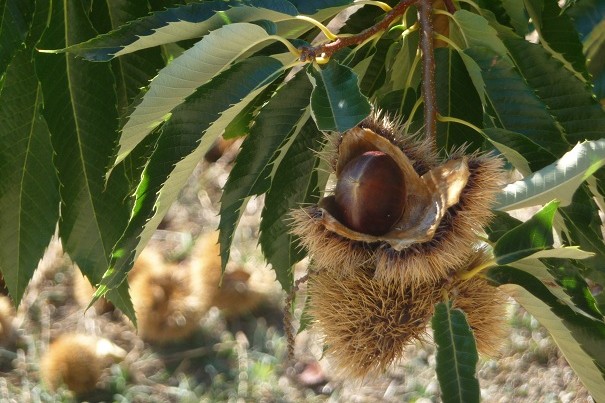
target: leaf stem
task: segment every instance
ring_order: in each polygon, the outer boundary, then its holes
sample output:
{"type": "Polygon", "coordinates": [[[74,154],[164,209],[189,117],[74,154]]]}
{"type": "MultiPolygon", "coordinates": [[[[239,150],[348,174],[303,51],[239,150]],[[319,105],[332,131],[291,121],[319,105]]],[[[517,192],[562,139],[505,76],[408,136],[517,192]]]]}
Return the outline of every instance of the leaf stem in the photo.
{"type": "Polygon", "coordinates": [[[485,269],[496,265],[496,264],[495,260],[492,260],[485,262],[469,270],[458,274],[458,278],[464,281],[466,281],[474,277],[479,274],[479,273],[485,269]]]}
{"type": "Polygon", "coordinates": [[[353,5],[371,5],[376,6],[382,9],[383,11],[388,12],[392,10],[392,7],[385,3],[380,1],[366,0],[355,0],[353,5]]]}
{"type": "Polygon", "coordinates": [[[322,32],[329,40],[334,41],[338,39],[338,36],[331,32],[325,25],[318,21],[310,17],[308,17],[303,15],[299,15],[295,17],[297,18],[296,19],[302,20],[310,23],[314,25],[319,28],[322,32]]]}
{"type": "Polygon", "coordinates": [[[328,43],[310,47],[303,47],[299,48],[301,61],[313,61],[317,58],[324,60],[328,59],[339,50],[349,46],[359,44],[374,36],[378,33],[385,30],[397,19],[404,14],[407,8],[411,5],[418,2],[420,0],[403,0],[390,10],[381,21],[358,34],[346,37],[337,37],[328,43]]]}
{"type": "Polygon", "coordinates": [[[464,125],[474,130],[484,137],[486,137],[485,132],[484,134],[483,130],[469,122],[465,121],[461,119],[449,116],[443,116],[439,114],[437,116],[437,120],[440,122],[448,123],[448,122],[452,123],[456,123],[464,125]]]}
{"type": "Polygon", "coordinates": [[[435,65],[433,36],[432,13],[432,0],[419,0],[419,20],[421,28],[420,45],[422,53],[422,90],[424,101],[424,128],[426,137],[431,141],[434,147],[436,147],[437,119],[437,107],[435,83],[435,65]]]}

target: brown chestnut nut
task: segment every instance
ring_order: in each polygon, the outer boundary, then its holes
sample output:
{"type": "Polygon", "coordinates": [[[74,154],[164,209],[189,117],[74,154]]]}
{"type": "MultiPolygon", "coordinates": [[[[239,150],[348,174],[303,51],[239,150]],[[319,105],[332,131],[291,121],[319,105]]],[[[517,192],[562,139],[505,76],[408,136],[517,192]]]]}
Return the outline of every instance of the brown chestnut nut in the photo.
{"type": "Polygon", "coordinates": [[[337,182],[335,193],[335,202],[339,209],[343,223],[350,228],[358,232],[373,235],[382,235],[389,231],[392,227],[401,218],[404,208],[406,193],[405,179],[401,169],[392,157],[380,151],[368,151],[354,158],[345,165],[337,182]]]}

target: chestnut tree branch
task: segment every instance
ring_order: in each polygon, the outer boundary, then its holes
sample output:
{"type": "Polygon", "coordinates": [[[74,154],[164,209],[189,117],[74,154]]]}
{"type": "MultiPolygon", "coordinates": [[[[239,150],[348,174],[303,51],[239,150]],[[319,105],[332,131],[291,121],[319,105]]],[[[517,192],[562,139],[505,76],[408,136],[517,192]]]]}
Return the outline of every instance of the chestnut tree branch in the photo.
{"type": "Polygon", "coordinates": [[[421,30],[420,41],[419,45],[422,53],[422,89],[424,104],[424,119],[425,133],[426,137],[430,139],[433,145],[436,146],[437,108],[435,82],[435,67],[433,34],[432,15],[432,0],[418,0],[419,15],[419,19],[421,30]]]}
{"type": "Polygon", "coordinates": [[[376,34],[387,29],[396,19],[403,15],[408,7],[419,0],[403,0],[388,12],[382,20],[376,24],[355,35],[344,37],[340,37],[328,43],[312,47],[303,47],[299,48],[301,61],[313,61],[317,58],[329,59],[334,53],[343,48],[353,45],[359,44],[376,34]]]}

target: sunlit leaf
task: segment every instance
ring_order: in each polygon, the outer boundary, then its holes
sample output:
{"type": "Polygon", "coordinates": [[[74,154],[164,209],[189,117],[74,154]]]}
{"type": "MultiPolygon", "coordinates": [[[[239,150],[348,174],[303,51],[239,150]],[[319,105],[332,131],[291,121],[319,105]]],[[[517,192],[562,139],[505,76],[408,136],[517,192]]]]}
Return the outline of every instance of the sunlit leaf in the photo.
{"type": "Polygon", "coordinates": [[[595,401],[605,400],[605,380],[602,368],[605,368],[605,352],[602,348],[605,338],[605,323],[575,312],[569,307],[553,296],[543,284],[531,275],[511,267],[500,267],[489,270],[490,279],[501,285],[500,289],[512,297],[518,302],[548,330],[570,365],[590,392],[595,401]]]}
{"type": "Polygon", "coordinates": [[[494,247],[494,255],[497,263],[501,265],[514,262],[530,256],[538,252],[552,247],[553,243],[552,222],[559,203],[554,200],[543,208],[531,218],[505,234],[501,236],[494,247]]]}
{"type": "Polygon", "coordinates": [[[252,21],[265,19],[275,21],[292,18],[298,12],[289,2],[280,2],[273,0],[256,0],[246,1],[230,0],[226,1],[212,0],[199,3],[191,3],[187,5],[156,12],[150,15],[130,22],[113,31],[94,38],[86,42],[75,44],[59,51],[67,51],[90,60],[102,61],[147,48],[194,38],[198,38],[230,23],[252,21]]]}
{"type": "Polygon", "coordinates": [[[257,25],[246,23],[237,23],[228,25],[211,33],[172,62],[158,74],[151,83],[149,89],[128,119],[122,130],[116,163],[120,161],[147,135],[167,118],[173,109],[179,105],[199,87],[227,68],[241,55],[257,43],[267,40],[269,36],[265,30],[257,25]]]}
{"type": "Polygon", "coordinates": [[[270,188],[272,167],[279,155],[278,150],[287,144],[289,138],[298,131],[297,126],[300,120],[304,118],[311,90],[311,86],[304,74],[299,73],[279,89],[274,97],[261,109],[249,134],[241,146],[241,151],[222,192],[220,213],[221,217],[219,225],[222,263],[224,269],[229,258],[229,251],[234,233],[247,198],[267,192],[270,188]]]}
{"type": "Polygon", "coordinates": [[[600,140],[580,143],[554,163],[517,182],[507,185],[499,195],[494,209],[509,210],[543,204],[555,198],[561,201],[561,206],[569,205],[576,190],[585,180],[605,164],[605,140],[600,140]]]}
{"type": "Polygon", "coordinates": [[[480,401],[480,392],[479,383],[475,375],[478,355],[473,334],[464,314],[460,309],[451,309],[451,304],[442,302],[436,305],[432,321],[433,335],[437,347],[436,362],[436,370],[441,390],[441,397],[445,403],[471,403],[480,401]]]}
{"type": "Polygon", "coordinates": [[[232,119],[267,85],[277,77],[282,65],[273,58],[265,57],[255,57],[236,64],[201,87],[182,104],[175,108],[171,118],[163,127],[158,144],[147,165],[136,193],[136,203],[129,223],[124,235],[114,249],[112,262],[105,274],[97,295],[101,295],[108,289],[114,288],[122,283],[135,258],[146,244],[166,213],[169,207],[176,198],[193,170],[217,137],[221,134],[226,123],[232,119]]]}

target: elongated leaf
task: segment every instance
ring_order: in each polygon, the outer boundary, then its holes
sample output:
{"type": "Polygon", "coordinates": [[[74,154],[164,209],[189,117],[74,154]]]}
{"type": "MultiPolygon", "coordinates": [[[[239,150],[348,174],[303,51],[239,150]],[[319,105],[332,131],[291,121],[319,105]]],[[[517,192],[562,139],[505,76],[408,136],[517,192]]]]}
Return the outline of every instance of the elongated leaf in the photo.
{"type": "Polygon", "coordinates": [[[171,111],[180,104],[200,86],[225,69],[254,44],[266,40],[270,37],[265,30],[257,25],[246,23],[230,24],[211,33],[164,68],[152,82],[149,89],[128,119],[122,130],[116,163],[120,161],[154,128],[163,122],[171,111]]]}
{"type": "Polygon", "coordinates": [[[586,57],[588,70],[593,77],[592,82],[595,84],[593,90],[598,99],[605,99],[605,4],[599,0],[584,0],[584,1],[576,3],[571,7],[567,8],[566,12],[572,20],[579,34],[583,44],[584,53],[586,57]]]}
{"type": "Polygon", "coordinates": [[[559,203],[554,201],[545,206],[530,219],[500,237],[494,248],[494,255],[498,264],[508,264],[532,255],[535,253],[552,247],[553,243],[552,222],[559,203]]]}
{"type": "Polygon", "coordinates": [[[471,48],[464,51],[474,59],[481,69],[482,74],[486,87],[486,97],[494,113],[493,117],[498,127],[523,134],[542,147],[549,150],[557,155],[561,155],[568,150],[568,145],[563,136],[563,132],[544,104],[527,84],[511,62],[492,53],[485,48],[471,48]]]}
{"type": "MultiPolygon", "coordinates": [[[[118,97],[118,109],[122,117],[131,101],[138,95],[142,88],[147,87],[150,81],[164,65],[160,47],[156,47],[123,56],[112,61],[112,70],[116,77],[116,81],[118,97]]],[[[145,16],[149,13],[148,0],[106,0],[105,2],[97,1],[93,2],[93,7],[97,6],[98,10],[93,9],[93,18],[96,10],[98,20],[103,23],[103,28],[97,27],[97,30],[102,32],[117,28],[122,25],[137,18],[145,16]]],[[[96,20],[92,19],[93,25],[96,20]]]]}
{"type": "Polygon", "coordinates": [[[170,120],[164,125],[157,147],[143,173],[141,182],[136,194],[136,204],[124,235],[114,249],[112,261],[97,292],[96,297],[102,296],[108,289],[113,289],[123,282],[136,256],[140,253],[197,164],[223,130],[226,123],[239,113],[264,87],[277,77],[282,65],[273,58],[257,56],[236,64],[201,87],[182,104],[175,109],[170,120]]]}
{"type": "Polygon", "coordinates": [[[529,33],[529,17],[523,3],[523,0],[502,0],[502,5],[510,19],[510,25],[515,31],[519,36],[524,37],[529,33]]]}
{"type": "Polygon", "coordinates": [[[576,190],[583,182],[605,164],[605,139],[580,143],[554,163],[517,182],[507,185],[499,195],[494,209],[509,210],[543,204],[555,198],[561,201],[561,206],[569,205],[576,190]]]}
{"type": "Polygon", "coordinates": [[[18,305],[27,286],[54,233],[59,216],[59,185],[56,172],[52,161],[53,152],[48,128],[45,121],[39,112],[42,104],[42,93],[35,73],[30,51],[22,50],[16,53],[8,67],[0,97],[0,179],[0,260],[0,270],[14,302],[18,305]]]}
{"type": "Polygon", "coordinates": [[[29,30],[34,11],[35,5],[33,0],[2,0],[0,3],[0,77],[4,74],[13,56],[26,40],[29,30]]]}
{"type": "Polygon", "coordinates": [[[513,263],[509,266],[523,271],[531,275],[537,279],[557,298],[574,311],[583,315],[591,317],[598,320],[602,320],[602,315],[595,307],[595,302],[584,280],[578,276],[573,276],[562,275],[551,266],[547,266],[544,262],[537,259],[530,258],[526,258],[513,263]]]}
{"type": "Polygon", "coordinates": [[[297,124],[304,116],[311,90],[311,85],[303,74],[299,73],[279,89],[276,94],[261,110],[249,135],[242,144],[240,153],[225,185],[221,199],[220,220],[219,226],[222,264],[224,269],[229,259],[229,251],[234,233],[247,198],[264,193],[270,188],[271,164],[275,162],[278,151],[296,131],[297,124]]]}
{"type": "Polygon", "coordinates": [[[334,7],[345,6],[353,3],[353,0],[289,0],[298,10],[300,14],[314,14],[323,9],[334,7]]]}
{"type": "Polygon", "coordinates": [[[605,131],[605,113],[600,105],[593,95],[589,86],[575,74],[566,69],[562,63],[555,58],[540,45],[531,43],[516,35],[509,29],[498,25],[497,30],[504,43],[507,47],[516,65],[530,87],[534,89],[539,98],[544,102],[550,112],[565,131],[565,136],[570,143],[587,140],[596,140],[602,138],[605,131]]]}
{"type": "Polygon", "coordinates": [[[434,339],[437,345],[436,370],[441,389],[443,401],[447,403],[467,403],[480,402],[480,392],[479,383],[475,375],[478,355],[473,334],[464,314],[460,309],[451,309],[451,304],[442,302],[436,305],[432,323],[434,339]]]}
{"type": "MultiPolygon", "coordinates": [[[[449,48],[440,48],[435,50],[435,56],[436,70],[435,81],[438,109],[441,115],[461,119],[470,123],[481,128],[483,119],[483,112],[480,98],[474,88],[471,79],[459,54],[449,48]]],[[[470,151],[480,148],[483,142],[483,137],[474,130],[462,124],[446,122],[437,124],[437,143],[439,148],[449,151],[466,143],[470,151]]]]}
{"type": "Polygon", "coordinates": [[[293,280],[292,265],[303,259],[305,255],[295,237],[291,235],[288,223],[290,210],[298,208],[303,204],[317,202],[319,198],[318,179],[316,170],[319,160],[317,153],[323,145],[323,135],[318,129],[310,118],[304,125],[285,154],[275,173],[270,189],[267,193],[261,219],[259,240],[264,255],[275,271],[278,280],[284,290],[289,291],[292,286],[293,280]]]}
{"type": "Polygon", "coordinates": [[[367,98],[360,92],[357,75],[351,69],[332,60],[325,67],[311,66],[306,71],[315,86],[311,95],[311,113],[320,130],[334,130],[343,132],[353,127],[370,114],[371,108],[367,98]]]}
{"type": "Polygon", "coordinates": [[[586,60],[583,53],[581,42],[573,24],[568,15],[562,12],[556,0],[525,0],[526,9],[533,22],[535,27],[539,34],[542,46],[550,51],[553,57],[561,61],[569,70],[577,73],[587,79],[589,77],[586,68],[586,60]]]}
{"type": "Polygon", "coordinates": [[[507,50],[498,35],[495,29],[491,26],[485,17],[475,14],[465,10],[458,10],[454,15],[454,19],[457,24],[452,24],[452,30],[451,37],[462,49],[477,48],[483,48],[488,49],[494,54],[502,58],[508,58],[507,50]]]}
{"type": "Polygon", "coordinates": [[[248,1],[232,0],[225,1],[213,0],[200,3],[191,3],[187,5],[158,12],[131,22],[111,32],[99,36],[86,42],[73,45],[58,51],[67,51],[90,60],[102,61],[147,48],[194,38],[200,37],[229,23],[260,20],[264,19],[274,21],[290,19],[297,14],[297,10],[288,2],[272,0],[252,0],[248,1]]]}
{"type": "Polygon", "coordinates": [[[596,401],[605,400],[605,383],[603,369],[605,365],[605,355],[602,347],[605,340],[605,326],[602,322],[577,313],[554,297],[542,283],[530,275],[511,267],[499,267],[492,269],[488,272],[490,279],[501,285],[500,288],[518,302],[548,330],[569,363],[596,401]]]}
{"type": "MultiPolygon", "coordinates": [[[[105,169],[109,164],[113,146],[117,138],[117,114],[114,87],[115,83],[108,64],[93,64],[68,55],[51,55],[39,54],[36,59],[36,69],[41,82],[44,96],[44,115],[51,131],[51,137],[56,154],[55,160],[61,184],[62,207],[59,233],[66,251],[93,284],[98,284],[109,261],[113,246],[120,237],[126,225],[130,207],[128,203],[129,184],[126,178],[118,175],[105,184],[105,169]]],[[[80,2],[75,0],[54,2],[50,24],[41,40],[42,46],[56,46],[61,47],[87,39],[95,35],[80,2]]],[[[135,315],[132,306],[124,306],[110,295],[110,299],[131,318],[135,315]]]]}
{"type": "Polygon", "coordinates": [[[585,186],[581,186],[575,194],[570,205],[562,208],[559,211],[563,219],[563,226],[564,230],[562,234],[563,241],[569,245],[578,245],[584,250],[595,253],[595,257],[583,260],[582,265],[586,266],[586,270],[583,274],[599,284],[605,284],[605,244],[603,240],[602,227],[602,223],[598,212],[599,210],[594,201],[592,196],[585,186]]]}
{"type": "Polygon", "coordinates": [[[488,138],[494,145],[521,174],[526,176],[546,166],[556,160],[556,156],[547,149],[534,142],[526,135],[499,128],[485,128],[484,131],[488,138]]]}

